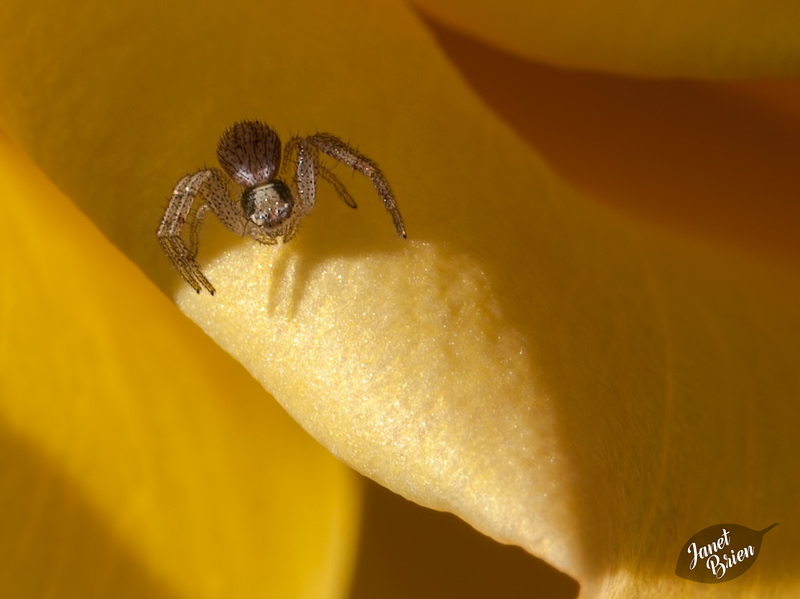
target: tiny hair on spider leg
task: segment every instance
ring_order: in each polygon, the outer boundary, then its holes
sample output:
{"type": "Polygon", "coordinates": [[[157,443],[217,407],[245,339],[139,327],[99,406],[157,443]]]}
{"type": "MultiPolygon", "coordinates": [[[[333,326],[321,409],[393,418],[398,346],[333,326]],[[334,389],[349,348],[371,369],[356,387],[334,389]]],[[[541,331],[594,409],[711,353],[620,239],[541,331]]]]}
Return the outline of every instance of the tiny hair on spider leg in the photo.
{"type": "Polygon", "coordinates": [[[199,232],[206,215],[210,210],[228,230],[239,236],[249,236],[261,243],[271,245],[291,240],[297,232],[300,221],[311,212],[315,204],[317,184],[320,179],[331,185],[342,200],[353,209],[357,207],[355,200],[342,182],[331,169],[321,161],[330,158],[369,178],[390,216],[397,235],[406,239],[405,225],[387,178],[375,162],[341,139],[328,133],[317,133],[306,136],[292,136],[283,150],[279,136],[272,128],[258,121],[238,121],[223,133],[217,145],[217,159],[222,169],[206,168],[184,176],[174,188],[157,231],[157,236],[166,255],[187,283],[199,294],[204,289],[213,295],[216,290],[202,272],[195,258],[199,247],[199,232]],[[241,190],[238,202],[232,200],[228,186],[231,179],[241,190]],[[184,240],[184,228],[189,224],[189,246],[184,240]]]}

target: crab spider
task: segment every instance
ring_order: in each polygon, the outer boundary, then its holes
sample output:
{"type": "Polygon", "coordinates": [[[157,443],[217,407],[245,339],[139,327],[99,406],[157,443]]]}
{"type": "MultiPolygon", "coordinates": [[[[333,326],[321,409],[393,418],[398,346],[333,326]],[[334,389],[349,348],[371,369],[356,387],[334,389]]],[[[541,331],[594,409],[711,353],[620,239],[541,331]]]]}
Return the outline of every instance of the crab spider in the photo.
{"type": "Polygon", "coordinates": [[[397,235],[406,239],[405,226],[389,184],[377,164],[337,137],[323,132],[303,137],[292,137],[286,145],[281,164],[281,141],[274,130],[259,121],[244,121],[235,124],[222,135],[217,148],[217,158],[222,169],[206,169],[183,177],[175,187],[157,232],[159,240],[167,256],[189,285],[199,293],[204,288],[213,295],[216,290],[201,271],[195,258],[199,243],[199,231],[208,210],[212,211],[227,229],[240,236],[249,236],[261,243],[274,244],[291,240],[300,222],[314,208],[318,176],[330,183],[349,207],[356,208],[356,202],[336,175],[320,161],[320,152],[369,177],[392,219],[397,235]],[[228,187],[228,177],[243,189],[238,203],[232,202],[228,187]],[[191,226],[188,247],[182,235],[195,203],[198,203],[191,226]]]}

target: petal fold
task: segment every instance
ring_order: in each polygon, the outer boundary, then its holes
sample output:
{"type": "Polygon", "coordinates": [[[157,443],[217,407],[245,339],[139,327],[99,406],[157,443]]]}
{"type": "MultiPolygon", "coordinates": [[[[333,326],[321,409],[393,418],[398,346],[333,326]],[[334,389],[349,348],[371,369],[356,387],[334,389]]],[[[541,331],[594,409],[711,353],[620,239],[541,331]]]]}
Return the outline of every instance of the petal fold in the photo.
{"type": "Polygon", "coordinates": [[[305,435],[242,368],[192,324],[59,193],[4,136],[0,140],[0,191],[5,209],[0,247],[0,372],[0,530],[0,573],[4,596],[203,598],[270,595],[330,598],[346,596],[358,528],[359,486],[352,473],[305,435]]]}
{"type": "Polygon", "coordinates": [[[800,77],[800,4],[788,0],[775,2],[702,0],[660,0],[644,2],[582,0],[517,2],[510,0],[488,3],[479,1],[429,0],[415,3],[424,14],[496,46],[532,60],[568,68],[610,72],[643,77],[719,78],[800,77]]]}

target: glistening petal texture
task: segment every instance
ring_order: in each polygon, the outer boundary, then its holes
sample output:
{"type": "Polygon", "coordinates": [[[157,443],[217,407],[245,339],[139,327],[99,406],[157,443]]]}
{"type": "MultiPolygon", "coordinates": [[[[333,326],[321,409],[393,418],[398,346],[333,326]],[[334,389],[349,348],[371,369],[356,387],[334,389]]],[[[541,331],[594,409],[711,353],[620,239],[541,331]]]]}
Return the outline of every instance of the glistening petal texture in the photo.
{"type": "Polygon", "coordinates": [[[244,370],[191,323],[58,192],[4,136],[0,146],[0,192],[4,206],[0,253],[0,364],[0,578],[3,598],[16,599],[49,596],[63,598],[148,597],[158,599],[271,596],[332,598],[346,596],[358,528],[359,488],[351,473],[303,433],[244,370]]]}
{"type": "Polygon", "coordinates": [[[791,0],[763,2],[755,0],[650,0],[641,2],[584,0],[518,2],[514,0],[483,1],[427,0],[415,3],[423,13],[499,47],[530,59],[564,67],[593,70],[648,77],[742,78],[755,77],[800,77],[800,4],[791,0]]]}
{"type": "MultiPolygon", "coordinates": [[[[67,36],[59,51],[23,68],[7,59],[0,116],[33,156],[119,247],[177,299],[180,306],[263,383],[301,424],[336,454],[364,473],[424,505],[453,511],[498,540],[517,543],[578,579],[586,596],[676,596],[702,593],[673,575],[675,549],[711,522],[797,522],[797,471],[794,426],[799,414],[797,272],[768,267],[734,253],[706,249],[618,215],[571,191],[532,150],[474,96],[412,13],[397,3],[314,4],[314,10],[242,2],[224,6],[194,4],[192,11],[166,6],[117,5],[112,13],[96,8],[86,20],[72,14],[42,16],[28,28],[42,41],[67,36]],[[199,260],[219,294],[198,296],[171,272],[152,235],[168,192],[181,175],[212,160],[217,137],[233,120],[263,118],[283,135],[327,130],[351,141],[381,164],[394,186],[410,238],[400,242],[368,182],[345,178],[360,208],[352,213],[327,189],[295,240],[285,247],[267,248],[233,238],[212,221],[203,232],[199,260]],[[267,14],[272,25],[266,43],[262,21],[267,14]],[[58,110],[43,99],[59,94],[58,110]],[[76,80],[74,65],[88,65],[76,80]]],[[[779,538],[776,530],[772,555],[730,588],[730,593],[780,597],[797,588],[790,534],[779,538]]]]}

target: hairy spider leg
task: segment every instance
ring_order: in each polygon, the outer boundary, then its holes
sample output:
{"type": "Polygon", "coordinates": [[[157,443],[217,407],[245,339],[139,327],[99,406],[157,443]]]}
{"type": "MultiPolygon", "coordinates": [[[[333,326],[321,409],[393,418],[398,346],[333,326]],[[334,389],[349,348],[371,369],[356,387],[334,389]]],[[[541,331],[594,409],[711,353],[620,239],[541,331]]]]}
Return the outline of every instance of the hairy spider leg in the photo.
{"type": "MultiPolygon", "coordinates": [[[[317,160],[315,160],[317,172],[322,178],[331,185],[342,200],[351,208],[357,208],[357,203],[341,181],[333,171],[317,160]]],[[[292,180],[291,168],[298,165],[295,155],[304,139],[299,137],[292,137],[285,146],[284,153],[284,159],[281,171],[281,178],[285,181],[292,180]]],[[[295,171],[294,179],[297,176],[295,171]]],[[[304,153],[308,151],[307,147],[304,153]]]]}
{"type": "Polygon", "coordinates": [[[247,232],[247,222],[230,198],[223,173],[216,169],[208,169],[185,177],[176,185],[158,230],[157,235],[165,252],[184,279],[199,293],[203,287],[213,295],[215,291],[213,286],[202,273],[195,259],[199,231],[207,211],[211,209],[222,223],[232,232],[241,236],[247,232]],[[195,214],[190,233],[190,248],[185,245],[182,235],[191,210],[198,195],[203,199],[195,214]]]}
{"type": "Polygon", "coordinates": [[[214,288],[202,274],[199,267],[191,253],[186,247],[181,236],[182,231],[195,198],[188,192],[192,185],[192,180],[198,175],[188,175],[179,181],[174,190],[157,232],[158,238],[165,253],[181,275],[198,294],[204,286],[213,296],[214,288]]]}
{"type": "Polygon", "coordinates": [[[299,139],[296,150],[296,170],[294,176],[294,183],[297,196],[299,213],[298,220],[309,214],[315,205],[316,198],[317,178],[319,171],[319,162],[314,151],[305,144],[303,139],[299,139]]]}
{"type": "Polygon", "coordinates": [[[332,185],[335,190],[342,200],[351,208],[356,209],[357,205],[354,199],[339,178],[328,168],[323,165],[320,165],[319,170],[322,177],[325,181],[332,185]]]}
{"type": "Polygon", "coordinates": [[[388,181],[376,163],[360,153],[344,141],[330,134],[324,133],[317,133],[301,140],[301,145],[307,143],[336,160],[370,178],[392,219],[395,228],[399,237],[406,238],[406,233],[404,223],[388,181]]]}

